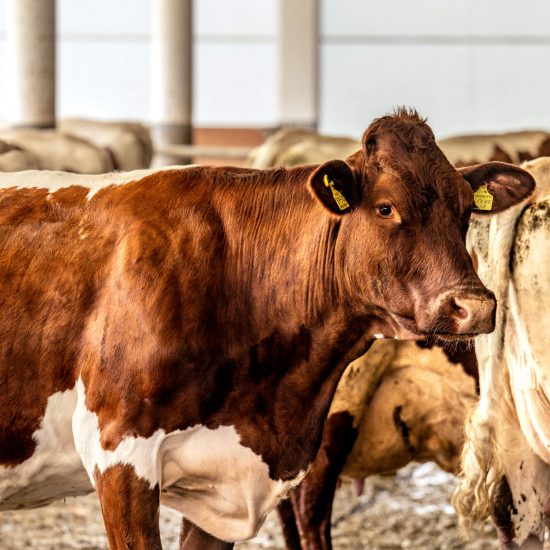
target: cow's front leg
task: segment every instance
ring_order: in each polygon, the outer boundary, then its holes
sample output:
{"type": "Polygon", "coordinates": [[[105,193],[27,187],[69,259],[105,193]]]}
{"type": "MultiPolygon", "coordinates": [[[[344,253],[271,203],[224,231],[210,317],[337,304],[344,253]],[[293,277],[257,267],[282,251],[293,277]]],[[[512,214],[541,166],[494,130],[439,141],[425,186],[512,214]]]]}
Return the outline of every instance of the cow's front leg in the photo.
{"type": "Polygon", "coordinates": [[[180,539],[180,550],[232,550],[234,546],[234,543],[224,542],[208,534],[184,518],[183,518],[181,526],[180,539]]]}
{"type": "Polygon", "coordinates": [[[127,434],[116,418],[103,430],[100,424],[98,414],[89,410],[86,401],[86,392],[83,382],[79,379],[77,386],[77,400],[72,423],[75,446],[88,475],[98,494],[111,550],[153,550],[162,548],[159,530],[159,512],[162,469],[160,451],[164,436],[164,431],[158,430],[148,437],[143,437],[127,434]],[[117,434],[117,438],[105,436],[108,428],[110,435],[117,434]]]}
{"type": "Polygon", "coordinates": [[[158,484],[151,488],[149,482],[137,476],[132,465],[119,465],[108,467],[103,473],[97,469],[94,473],[95,485],[100,502],[109,544],[111,550],[149,550],[162,549],[159,528],[159,489],[158,484]]]}
{"type": "Polygon", "coordinates": [[[321,448],[315,460],[301,485],[290,494],[291,500],[298,524],[302,550],[331,550],[331,523],[332,505],[339,477],[350,453],[357,436],[357,430],[353,425],[353,418],[348,412],[338,412],[330,416],[325,424],[321,448]]]}

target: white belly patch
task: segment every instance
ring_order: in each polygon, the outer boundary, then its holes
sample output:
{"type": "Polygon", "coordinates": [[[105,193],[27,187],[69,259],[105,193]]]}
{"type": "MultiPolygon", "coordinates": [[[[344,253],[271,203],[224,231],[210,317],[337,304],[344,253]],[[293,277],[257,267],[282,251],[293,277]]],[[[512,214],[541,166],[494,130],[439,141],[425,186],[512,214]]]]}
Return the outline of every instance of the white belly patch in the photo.
{"type": "Polygon", "coordinates": [[[71,419],[76,403],[76,391],[73,389],[51,395],[48,399],[46,410],[39,428],[33,435],[36,445],[33,455],[22,463],[14,467],[0,467],[0,510],[20,508],[30,508],[44,505],[61,498],[86,494],[93,490],[80,459],[75,448],[71,426],[71,419]]]}
{"type": "Polygon", "coordinates": [[[213,430],[201,426],[197,426],[181,432],[169,434],[163,443],[162,488],[161,502],[179,511],[188,519],[219,539],[231,541],[245,540],[254,536],[268,514],[288,492],[303,479],[305,471],[291,481],[275,481],[270,478],[267,465],[250,449],[242,445],[238,434],[233,426],[223,426],[213,430]]]}
{"type": "Polygon", "coordinates": [[[45,414],[39,428],[33,436],[37,443],[34,454],[26,461],[14,467],[0,467],[0,510],[37,507],[65,497],[83,495],[93,491],[93,472],[97,469],[102,472],[118,464],[131,464],[137,475],[148,481],[151,487],[158,484],[162,487],[161,502],[180,512],[188,519],[219,539],[231,541],[245,540],[254,536],[268,514],[288,492],[303,479],[305,471],[291,481],[275,481],[269,477],[268,466],[249,448],[241,444],[239,435],[233,426],[222,426],[213,430],[200,425],[166,434],[163,430],[157,430],[150,438],[126,436],[113,451],[101,448],[97,414],[86,409],[84,384],[80,378],[74,389],[56,393],[49,397],[45,414]]]}

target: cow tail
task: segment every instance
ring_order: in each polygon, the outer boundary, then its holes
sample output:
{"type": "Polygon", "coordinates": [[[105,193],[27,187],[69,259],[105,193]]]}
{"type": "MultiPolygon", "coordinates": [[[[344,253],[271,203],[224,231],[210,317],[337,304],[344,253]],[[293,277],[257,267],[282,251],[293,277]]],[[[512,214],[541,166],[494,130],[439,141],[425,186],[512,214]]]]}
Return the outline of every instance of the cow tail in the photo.
{"type": "Polygon", "coordinates": [[[493,497],[503,474],[503,468],[498,458],[495,433],[491,420],[484,414],[479,404],[471,412],[465,424],[466,442],[463,448],[461,460],[462,470],[452,500],[453,505],[458,513],[461,527],[467,534],[471,533],[473,526],[482,522],[491,516],[493,503],[493,497]]]}

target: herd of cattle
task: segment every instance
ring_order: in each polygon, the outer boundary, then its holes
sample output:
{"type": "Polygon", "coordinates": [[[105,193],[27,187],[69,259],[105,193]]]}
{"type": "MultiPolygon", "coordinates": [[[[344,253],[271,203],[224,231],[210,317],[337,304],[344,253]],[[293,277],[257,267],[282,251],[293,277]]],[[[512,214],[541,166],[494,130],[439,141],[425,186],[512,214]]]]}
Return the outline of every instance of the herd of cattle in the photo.
{"type": "Polygon", "coordinates": [[[429,127],[413,112],[404,110],[372,122],[360,142],[297,130],[279,131],[251,154],[250,169],[193,167],[86,176],[148,167],[153,152],[147,130],[141,125],[65,121],[58,131],[16,130],[0,132],[0,234],[2,282],[0,432],[0,509],[40,506],[60,498],[98,491],[111,548],[159,548],[158,501],[183,512],[181,549],[230,549],[233,541],[253,537],[268,512],[277,505],[288,549],[299,550],[329,549],[332,500],[340,477],[352,478],[358,487],[369,474],[392,472],[412,461],[432,461],[460,477],[453,503],[467,528],[492,517],[504,548],[540,548],[550,512],[550,379],[546,374],[550,276],[550,157],[550,134],[537,131],[494,136],[468,136],[435,142],[429,127]]]}

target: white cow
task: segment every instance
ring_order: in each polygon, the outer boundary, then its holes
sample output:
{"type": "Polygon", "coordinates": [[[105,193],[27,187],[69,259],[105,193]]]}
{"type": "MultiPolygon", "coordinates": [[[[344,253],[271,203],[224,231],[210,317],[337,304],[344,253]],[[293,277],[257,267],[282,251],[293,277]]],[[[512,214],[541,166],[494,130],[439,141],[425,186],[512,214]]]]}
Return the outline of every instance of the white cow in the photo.
{"type": "Polygon", "coordinates": [[[153,151],[152,143],[149,129],[142,124],[133,122],[122,122],[100,121],[81,119],[66,119],[60,121],[58,127],[62,132],[76,136],[89,141],[97,146],[105,149],[110,153],[115,169],[125,171],[148,168],[151,162],[153,151]]]}
{"type": "Polygon", "coordinates": [[[114,166],[109,154],[106,150],[78,137],[66,134],[57,130],[49,129],[5,129],[0,134],[0,138],[32,154],[37,159],[39,168],[43,169],[88,174],[99,174],[113,171],[114,166]]]}
{"type": "Polygon", "coordinates": [[[492,218],[473,221],[470,226],[468,238],[482,281],[495,292],[499,306],[495,333],[475,339],[480,375],[480,401],[467,424],[467,440],[463,456],[463,476],[454,498],[455,505],[467,527],[491,516],[496,524],[503,548],[542,548],[542,537],[550,515],[550,352],[550,301],[547,296],[550,286],[550,156],[522,165],[536,178],[537,190],[527,205],[523,204],[492,218]]]}

